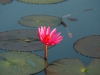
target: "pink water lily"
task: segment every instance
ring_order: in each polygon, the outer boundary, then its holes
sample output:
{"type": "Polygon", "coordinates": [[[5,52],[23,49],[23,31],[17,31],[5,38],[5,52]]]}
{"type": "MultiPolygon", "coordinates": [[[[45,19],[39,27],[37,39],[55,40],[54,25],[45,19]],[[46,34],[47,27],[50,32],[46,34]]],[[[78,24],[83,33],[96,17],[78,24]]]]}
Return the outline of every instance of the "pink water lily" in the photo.
{"type": "Polygon", "coordinates": [[[38,35],[41,41],[41,42],[45,44],[45,51],[44,55],[46,55],[44,57],[46,60],[47,56],[47,46],[49,46],[50,44],[50,46],[60,43],[60,42],[63,38],[64,37],[59,35],[62,33],[58,32],[60,33],[56,33],[56,28],[54,28],[51,32],[50,27],[49,25],[46,29],[46,26],[43,27],[42,25],[39,29],[38,27],[38,35]]]}
{"type": "Polygon", "coordinates": [[[48,26],[47,30],[45,26],[43,28],[41,25],[41,28],[38,28],[38,34],[41,41],[46,45],[54,45],[60,43],[60,42],[63,38],[64,37],[59,35],[62,33],[58,32],[60,33],[56,33],[56,28],[51,31],[50,30],[50,26],[48,26]]]}

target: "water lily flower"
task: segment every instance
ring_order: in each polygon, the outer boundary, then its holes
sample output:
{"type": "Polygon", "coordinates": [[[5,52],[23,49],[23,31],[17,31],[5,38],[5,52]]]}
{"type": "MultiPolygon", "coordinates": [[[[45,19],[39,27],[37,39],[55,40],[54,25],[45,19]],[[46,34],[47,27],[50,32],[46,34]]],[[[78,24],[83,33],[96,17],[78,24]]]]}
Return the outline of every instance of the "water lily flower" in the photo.
{"type": "Polygon", "coordinates": [[[60,42],[63,38],[63,36],[60,36],[61,32],[57,33],[56,32],[56,28],[54,28],[51,32],[50,27],[49,25],[47,29],[45,25],[44,27],[42,26],[38,28],[38,35],[41,41],[41,42],[45,44],[45,46],[44,51],[45,49],[44,53],[44,57],[46,60],[47,56],[47,46],[50,46],[55,45],[59,43],[60,43],[60,42]]]}

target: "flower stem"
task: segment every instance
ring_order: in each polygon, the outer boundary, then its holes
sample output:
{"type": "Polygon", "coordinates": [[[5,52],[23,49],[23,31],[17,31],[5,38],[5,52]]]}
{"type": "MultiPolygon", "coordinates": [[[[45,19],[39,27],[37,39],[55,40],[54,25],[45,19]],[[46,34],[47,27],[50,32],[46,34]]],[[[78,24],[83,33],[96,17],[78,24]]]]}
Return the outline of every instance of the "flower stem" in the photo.
{"type": "Polygon", "coordinates": [[[44,50],[44,59],[47,60],[48,50],[47,49],[48,45],[45,45],[44,50]]]}

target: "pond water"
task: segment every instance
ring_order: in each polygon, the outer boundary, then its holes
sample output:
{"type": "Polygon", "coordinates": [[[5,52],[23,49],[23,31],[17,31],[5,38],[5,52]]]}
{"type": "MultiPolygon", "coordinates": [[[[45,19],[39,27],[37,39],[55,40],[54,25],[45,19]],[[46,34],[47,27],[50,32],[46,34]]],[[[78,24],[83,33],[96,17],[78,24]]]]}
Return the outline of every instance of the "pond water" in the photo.
{"type": "MultiPolygon", "coordinates": [[[[64,23],[66,23],[69,30],[73,35],[73,36],[71,39],[68,35],[67,29],[61,23],[59,26],[51,27],[51,29],[56,28],[57,28],[57,32],[61,32],[61,35],[65,37],[63,39],[60,43],[53,47],[49,49],[48,50],[48,60],[47,60],[49,64],[54,61],[57,60],[64,58],[78,58],[82,61],[85,66],[87,66],[93,58],[87,57],[75,51],[74,47],[73,49],[73,44],[78,40],[86,36],[95,35],[100,35],[100,0],[68,0],[60,3],[50,4],[31,4],[20,2],[16,1],[18,0],[13,0],[11,3],[5,4],[4,5],[0,4],[0,32],[11,30],[29,29],[35,29],[37,28],[33,28],[25,26],[24,26],[18,23],[18,19],[19,21],[22,17],[30,15],[38,15],[38,14],[54,16],[61,18],[64,23]]],[[[39,55],[43,57],[44,55],[44,53],[42,49],[41,51],[33,52],[31,52],[39,55]]],[[[45,72],[45,70],[42,71],[34,75],[46,75],[45,72]]],[[[1,53],[4,50],[0,50],[1,53]]]]}

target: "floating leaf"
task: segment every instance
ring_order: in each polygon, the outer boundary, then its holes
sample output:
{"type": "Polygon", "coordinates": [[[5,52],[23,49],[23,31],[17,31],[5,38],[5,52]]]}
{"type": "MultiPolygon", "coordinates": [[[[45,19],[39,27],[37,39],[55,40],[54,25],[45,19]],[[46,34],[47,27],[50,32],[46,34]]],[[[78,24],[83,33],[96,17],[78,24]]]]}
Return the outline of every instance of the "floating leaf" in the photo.
{"type": "Polygon", "coordinates": [[[6,62],[6,58],[4,58],[0,56],[0,60],[5,60],[6,62]]]}
{"type": "Polygon", "coordinates": [[[21,19],[23,20],[19,20],[19,22],[20,24],[25,26],[34,27],[47,26],[55,26],[61,24],[62,19],[57,17],[44,15],[29,15],[31,16],[26,16],[21,19]]]}
{"type": "Polygon", "coordinates": [[[100,59],[94,59],[96,60],[92,60],[92,61],[87,68],[87,70],[86,75],[100,75],[100,59]]]}
{"type": "Polygon", "coordinates": [[[53,4],[63,2],[68,0],[18,0],[18,1],[27,3],[36,4],[53,4]]]}
{"type": "Polygon", "coordinates": [[[14,0],[0,0],[0,4],[6,4],[12,2],[14,0]]]}
{"type": "Polygon", "coordinates": [[[45,61],[42,57],[41,57],[34,54],[27,53],[23,52],[3,52],[5,53],[0,53],[0,57],[1,55],[2,57],[8,59],[6,61],[2,60],[0,60],[0,75],[27,75],[36,73],[41,71],[45,69],[47,65],[46,59],[45,61]]]}
{"type": "Polygon", "coordinates": [[[71,58],[69,59],[62,59],[52,62],[46,69],[46,74],[49,75],[84,75],[84,74],[81,70],[83,67],[84,69],[84,66],[80,60],[76,58],[77,59],[71,58]]]}
{"type": "Polygon", "coordinates": [[[35,51],[44,49],[44,46],[39,39],[38,36],[37,30],[12,30],[14,31],[10,31],[2,32],[0,34],[0,48],[3,49],[13,51],[35,51]]]}
{"type": "Polygon", "coordinates": [[[46,68],[46,75],[100,75],[100,70],[99,72],[100,68],[100,59],[95,59],[90,62],[92,63],[88,65],[90,66],[84,67],[84,66],[82,62],[77,58],[69,58],[67,59],[66,57],[65,59],[61,59],[53,62],[46,68]]]}
{"type": "Polygon", "coordinates": [[[91,36],[88,36],[80,39],[74,43],[74,49],[78,52],[84,55],[92,57],[100,58],[100,35],[95,35],[91,36]]]}

